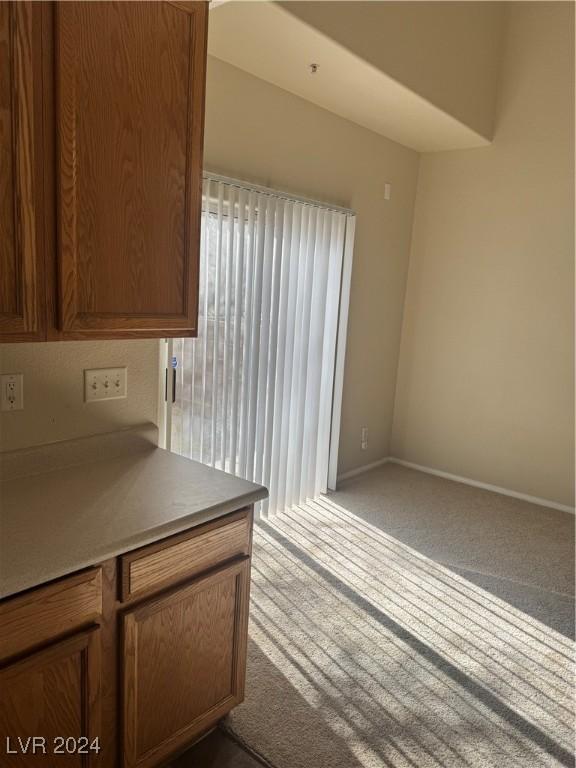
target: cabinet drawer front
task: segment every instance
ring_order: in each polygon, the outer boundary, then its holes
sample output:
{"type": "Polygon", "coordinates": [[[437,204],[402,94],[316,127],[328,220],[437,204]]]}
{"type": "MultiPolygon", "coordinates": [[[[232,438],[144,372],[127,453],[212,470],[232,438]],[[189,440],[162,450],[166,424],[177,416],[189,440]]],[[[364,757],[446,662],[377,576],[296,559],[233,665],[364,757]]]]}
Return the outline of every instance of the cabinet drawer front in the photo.
{"type": "Polygon", "coordinates": [[[180,535],[172,537],[155,545],[127,554],[121,558],[122,580],[122,599],[127,600],[135,596],[148,593],[198,574],[233,558],[248,555],[250,550],[252,515],[251,509],[246,509],[237,513],[204,525],[180,535]]]}
{"type": "Polygon", "coordinates": [[[0,660],[22,653],[33,647],[38,646],[83,625],[98,620],[102,611],[102,574],[100,568],[95,568],[0,603],[0,660]]]}
{"type": "Polygon", "coordinates": [[[248,617],[250,560],[246,559],[228,565],[140,605],[124,614],[122,624],[123,652],[122,688],[123,696],[123,750],[122,764],[124,768],[153,768],[184,747],[214,724],[243,699],[248,617]]]}

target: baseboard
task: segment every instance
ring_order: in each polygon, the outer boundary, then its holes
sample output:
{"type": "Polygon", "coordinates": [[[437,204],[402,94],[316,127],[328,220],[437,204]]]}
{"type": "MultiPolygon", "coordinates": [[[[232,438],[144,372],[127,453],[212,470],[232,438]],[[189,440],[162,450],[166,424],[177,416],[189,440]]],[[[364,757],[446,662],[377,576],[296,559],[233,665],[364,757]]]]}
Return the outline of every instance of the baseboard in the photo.
{"type": "Polygon", "coordinates": [[[392,460],[388,457],[385,457],[376,461],[362,466],[349,471],[342,474],[338,475],[337,480],[338,483],[342,481],[359,475],[376,468],[392,460]]]}
{"type": "Polygon", "coordinates": [[[429,474],[435,475],[440,477],[511,497],[520,499],[537,505],[546,507],[571,514],[575,514],[575,508],[549,500],[514,491],[509,489],[486,483],[414,463],[403,460],[395,457],[389,457],[379,463],[390,462],[429,474]]]}

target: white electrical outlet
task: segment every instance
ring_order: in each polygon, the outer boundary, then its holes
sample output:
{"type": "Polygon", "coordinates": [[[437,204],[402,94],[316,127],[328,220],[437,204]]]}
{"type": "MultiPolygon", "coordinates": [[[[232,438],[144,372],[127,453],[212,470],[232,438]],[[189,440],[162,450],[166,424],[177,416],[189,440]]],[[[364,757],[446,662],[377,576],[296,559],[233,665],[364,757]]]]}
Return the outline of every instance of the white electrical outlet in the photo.
{"type": "Polygon", "coordinates": [[[127,368],[118,368],[94,369],[84,371],[84,390],[85,402],[89,402],[127,398],[127,368]]]}
{"type": "Polygon", "coordinates": [[[367,450],[368,446],[368,427],[362,427],[361,432],[361,449],[363,450],[367,450]]]}
{"type": "Polygon", "coordinates": [[[10,411],[23,410],[23,374],[4,374],[0,376],[1,398],[1,411],[10,411]]]}

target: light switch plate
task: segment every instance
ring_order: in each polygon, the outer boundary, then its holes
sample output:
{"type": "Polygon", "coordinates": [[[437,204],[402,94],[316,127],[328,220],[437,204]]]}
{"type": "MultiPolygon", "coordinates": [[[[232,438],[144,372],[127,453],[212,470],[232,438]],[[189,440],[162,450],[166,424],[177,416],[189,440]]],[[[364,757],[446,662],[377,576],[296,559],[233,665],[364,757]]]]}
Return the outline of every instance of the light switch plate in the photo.
{"type": "Polygon", "coordinates": [[[23,374],[2,374],[0,377],[0,402],[2,411],[10,411],[23,410],[23,374]]]}
{"type": "Polygon", "coordinates": [[[84,397],[86,402],[122,399],[127,397],[127,368],[117,368],[90,369],[84,371],[84,397]]]}

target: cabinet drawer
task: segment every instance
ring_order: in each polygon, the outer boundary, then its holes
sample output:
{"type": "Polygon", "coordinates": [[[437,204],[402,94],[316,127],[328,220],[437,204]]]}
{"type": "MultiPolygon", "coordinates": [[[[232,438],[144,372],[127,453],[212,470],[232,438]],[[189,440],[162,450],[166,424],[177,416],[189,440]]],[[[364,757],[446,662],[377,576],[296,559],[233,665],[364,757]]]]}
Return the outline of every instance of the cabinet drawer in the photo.
{"type": "Polygon", "coordinates": [[[252,511],[250,507],[236,513],[198,527],[180,535],[173,536],[158,543],[127,554],[121,557],[121,600],[125,600],[152,592],[198,574],[233,558],[250,554],[251,541],[252,511]]]}
{"type": "Polygon", "coordinates": [[[0,603],[0,660],[26,651],[34,646],[38,646],[99,618],[102,612],[102,573],[100,568],[94,568],[4,601],[0,603]]]}

